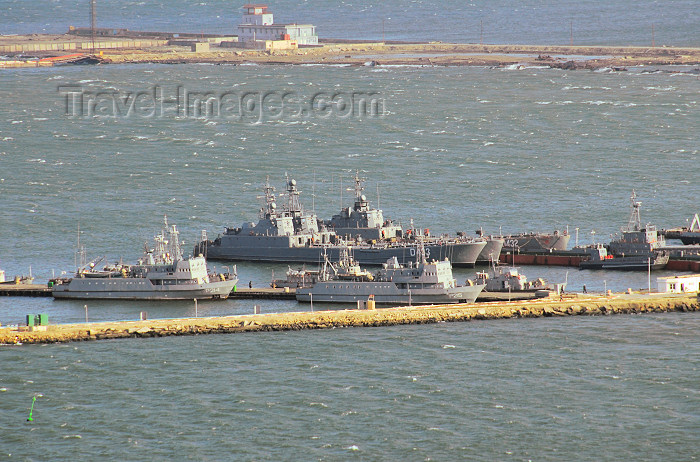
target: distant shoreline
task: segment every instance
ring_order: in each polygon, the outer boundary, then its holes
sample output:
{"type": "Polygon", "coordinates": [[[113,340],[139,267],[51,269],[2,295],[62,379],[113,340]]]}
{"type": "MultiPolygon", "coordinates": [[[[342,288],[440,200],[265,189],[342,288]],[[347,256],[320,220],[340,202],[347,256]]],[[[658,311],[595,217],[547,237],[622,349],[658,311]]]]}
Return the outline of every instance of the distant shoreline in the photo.
{"type": "MultiPolygon", "coordinates": [[[[328,65],[362,66],[368,65],[461,66],[484,66],[499,67],[515,65],[551,67],[569,70],[584,69],[593,70],[607,68],[622,70],[628,67],[655,65],[700,65],[700,48],[687,47],[593,46],[493,45],[432,42],[424,43],[341,41],[322,40],[321,46],[273,52],[240,48],[223,48],[212,45],[209,51],[193,52],[190,47],[168,44],[166,40],[113,38],[107,39],[101,37],[96,41],[95,64],[154,63],[178,64],[182,63],[328,65]]],[[[37,56],[37,65],[53,65],[53,58],[72,53],[91,54],[86,38],[69,35],[33,35],[27,36],[0,36],[0,54],[7,56],[37,56]]]]}

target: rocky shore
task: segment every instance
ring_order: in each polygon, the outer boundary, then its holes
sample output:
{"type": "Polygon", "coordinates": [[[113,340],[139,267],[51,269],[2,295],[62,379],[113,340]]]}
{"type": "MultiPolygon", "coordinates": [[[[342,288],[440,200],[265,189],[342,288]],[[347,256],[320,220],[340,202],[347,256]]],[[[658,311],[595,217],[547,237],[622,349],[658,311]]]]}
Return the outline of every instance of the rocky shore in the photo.
{"type": "Polygon", "coordinates": [[[414,307],[402,307],[372,310],[343,310],[335,311],[280,313],[218,317],[150,320],[51,325],[34,329],[46,329],[30,331],[25,328],[0,327],[0,344],[31,344],[127,338],[160,337],[175,335],[190,335],[314,329],[327,329],[345,327],[374,327],[407,324],[417,324],[479,320],[566,316],[592,316],[601,315],[699,311],[700,305],[697,294],[689,295],[660,294],[656,295],[625,295],[611,297],[570,295],[563,299],[546,299],[538,301],[447,305],[414,307]]]}

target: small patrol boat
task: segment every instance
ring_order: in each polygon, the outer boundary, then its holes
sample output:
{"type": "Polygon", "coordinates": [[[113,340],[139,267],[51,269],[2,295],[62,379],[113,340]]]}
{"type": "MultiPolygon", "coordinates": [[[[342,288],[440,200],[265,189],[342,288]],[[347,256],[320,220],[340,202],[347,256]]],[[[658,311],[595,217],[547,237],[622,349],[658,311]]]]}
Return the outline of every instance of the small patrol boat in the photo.
{"type": "Polygon", "coordinates": [[[665,244],[664,237],[660,236],[655,226],[648,224],[642,228],[640,214],[641,202],[636,200],[636,194],[633,190],[631,198],[631,215],[626,229],[622,228],[620,237],[611,241],[607,246],[596,244],[584,248],[589,260],[580,261],[579,269],[629,270],[656,270],[665,268],[670,258],[669,253],[661,249],[665,244]]]}
{"type": "Polygon", "coordinates": [[[477,272],[473,282],[476,284],[485,284],[484,290],[490,292],[534,292],[542,290],[555,290],[554,286],[548,284],[545,279],[539,278],[529,281],[525,275],[519,272],[519,269],[511,266],[499,265],[494,264],[488,272],[484,271],[477,272]]]}
{"type": "Polygon", "coordinates": [[[179,233],[175,225],[169,226],[165,216],[163,231],[155,237],[155,248],[150,250],[146,245],[143,257],[135,264],[131,265],[120,263],[97,268],[97,264],[103,259],[93,261],[80,267],[73,278],[53,280],[52,295],[58,299],[117,299],[150,300],[215,299],[226,299],[238,281],[235,266],[232,273],[209,274],[206,259],[202,255],[186,258],[182,255],[179,233]]]}
{"type": "Polygon", "coordinates": [[[373,273],[363,270],[351,257],[349,251],[344,252],[340,261],[332,264],[326,259],[319,280],[311,286],[297,289],[296,294],[297,301],[308,302],[349,303],[372,300],[377,304],[392,305],[437,304],[470,303],[474,302],[483,289],[485,285],[458,286],[452,274],[452,268],[449,259],[427,261],[422,244],[418,249],[416,261],[404,266],[399,263],[396,257],[389,258],[377,272],[373,273]]]}

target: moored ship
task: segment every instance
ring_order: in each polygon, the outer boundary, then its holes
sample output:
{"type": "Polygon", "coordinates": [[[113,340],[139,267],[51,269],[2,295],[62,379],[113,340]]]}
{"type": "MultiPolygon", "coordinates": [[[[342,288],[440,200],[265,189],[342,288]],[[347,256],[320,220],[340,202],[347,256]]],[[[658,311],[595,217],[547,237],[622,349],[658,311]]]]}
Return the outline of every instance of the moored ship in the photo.
{"type": "MultiPolygon", "coordinates": [[[[356,173],[354,179],[355,199],[353,207],[344,207],[339,214],[334,215],[330,220],[323,220],[323,225],[345,239],[354,242],[362,241],[377,242],[386,241],[404,243],[408,240],[412,244],[411,239],[416,239],[417,233],[412,221],[410,227],[406,230],[389,219],[384,218],[382,210],[371,207],[368,198],[363,194],[364,186],[364,180],[356,173]]],[[[475,263],[487,263],[498,260],[505,241],[498,237],[480,235],[475,239],[470,237],[459,231],[454,238],[448,235],[434,236],[422,232],[424,241],[429,251],[434,250],[429,247],[436,241],[444,241],[452,243],[471,244],[481,242],[486,242],[484,246],[477,256],[475,263]]],[[[451,258],[453,266],[474,266],[460,260],[454,253],[451,258]]]]}
{"type": "Polygon", "coordinates": [[[633,190],[631,198],[631,215],[626,229],[622,229],[621,236],[613,240],[606,246],[596,244],[585,248],[589,259],[582,261],[579,266],[582,269],[634,270],[663,269],[669,261],[669,254],[665,251],[659,249],[665,245],[664,237],[660,236],[655,226],[648,224],[642,228],[640,214],[641,202],[636,200],[636,194],[633,190]]]}
{"type": "Polygon", "coordinates": [[[372,208],[367,198],[363,193],[363,179],[356,173],[354,178],[355,200],[352,208],[348,207],[341,208],[340,213],[332,216],[331,220],[324,220],[323,225],[332,230],[338,235],[349,240],[375,241],[396,239],[402,237],[403,233],[402,227],[395,224],[389,219],[384,219],[382,210],[372,208]]]}
{"type": "Polygon", "coordinates": [[[559,291],[565,288],[566,283],[560,284],[548,284],[546,280],[541,277],[531,281],[515,267],[511,266],[499,265],[494,264],[488,272],[484,271],[477,272],[474,281],[475,284],[484,284],[487,292],[522,292],[551,291],[549,290],[559,291]]]}
{"type": "Polygon", "coordinates": [[[238,280],[234,269],[234,273],[210,274],[204,256],[184,258],[182,254],[178,231],[175,225],[169,226],[165,218],[165,230],[156,236],[154,250],[146,248],[143,257],[135,264],[131,265],[119,263],[96,269],[96,261],[80,267],[73,278],[55,280],[52,290],[53,297],[60,299],[116,299],[149,300],[218,299],[226,299],[234,288],[238,280]]]}
{"type": "MultiPolygon", "coordinates": [[[[265,206],[260,210],[258,223],[244,223],[241,227],[225,229],[224,233],[212,240],[204,239],[195,246],[194,254],[203,253],[209,260],[275,262],[322,263],[324,253],[332,260],[339,260],[342,251],[347,245],[351,245],[355,259],[364,265],[380,265],[390,258],[396,258],[401,264],[414,260],[418,243],[413,232],[410,237],[375,241],[355,240],[345,241],[318,219],[315,214],[305,212],[299,199],[300,192],[294,179],[288,179],[286,187],[287,204],[278,210],[273,187],[265,183],[265,206]]],[[[486,242],[444,237],[426,238],[425,251],[428,258],[450,259],[455,266],[473,266],[486,242]]]]}
{"type": "Polygon", "coordinates": [[[420,247],[415,262],[411,262],[407,265],[401,265],[395,257],[388,259],[376,273],[364,271],[345,253],[338,264],[332,264],[327,259],[321,274],[321,278],[311,286],[297,289],[296,300],[306,302],[353,303],[360,301],[374,300],[376,304],[394,305],[473,303],[483,289],[484,285],[457,286],[449,260],[428,260],[420,247]]]}
{"type": "Polygon", "coordinates": [[[615,256],[608,253],[606,248],[601,244],[596,244],[586,248],[586,253],[588,260],[581,261],[579,265],[579,269],[591,269],[640,271],[655,270],[664,269],[669,260],[670,256],[662,252],[645,254],[615,256]]]}
{"type": "Polygon", "coordinates": [[[562,251],[567,250],[571,235],[566,231],[562,232],[556,230],[552,233],[543,233],[535,232],[506,235],[500,237],[504,240],[503,251],[518,252],[541,252],[562,251]]]}
{"type": "Polygon", "coordinates": [[[494,261],[498,261],[502,252],[505,243],[505,239],[499,237],[489,236],[482,236],[483,240],[486,242],[486,246],[482,250],[478,256],[476,263],[479,264],[489,264],[494,261]]]}

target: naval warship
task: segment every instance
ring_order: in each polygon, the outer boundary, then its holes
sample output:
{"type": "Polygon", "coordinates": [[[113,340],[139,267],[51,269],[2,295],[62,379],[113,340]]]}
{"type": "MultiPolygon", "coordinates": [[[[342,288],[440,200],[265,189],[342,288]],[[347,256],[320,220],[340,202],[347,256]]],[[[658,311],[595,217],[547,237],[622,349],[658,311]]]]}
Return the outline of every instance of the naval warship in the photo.
{"type": "MultiPolygon", "coordinates": [[[[348,241],[343,240],[334,230],[329,228],[313,214],[304,211],[300,199],[300,193],[295,180],[288,178],[286,184],[286,203],[279,211],[273,188],[267,181],[264,187],[265,205],[260,209],[258,224],[250,222],[234,228],[226,227],[224,233],[211,240],[206,238],[206,232],[202,233],[204,238],[195,246],[194,253],[205,255],[208,260],[235,261],[322,263],[324,252],[332,260],[339,260],[342,249],[351,244],[355,260],[366,265],[380,265],[395,256],[400,263],[406,263],[415,259],[418,243],[415,232],[403,238],[379,240],[352,239],[348,241]]],[[[471,241],[446,237],[427,238],[424,245],[427,258],[443,259],[448,257],[453,265],[472,267],[487,242],[481,241],[471,241]]],[[[389,224],[381,221],[385,231],[393,229],[389,224]]]]}
{"type": "Polygon", "coordinates": [[[663,269],[669,261],[669,253],[660,249],[666,244],[663,236],[659,234],[655,226],[647,223],[646,227],[641,227],[640,208],[642,203],[636,200],[636,194],[633,190],[631,198],[631,213],[627,227],[622,229],[620,237],[611,241],[607,246],[598,243],[584,249],[590,259],[582,261],[579,265],[580,269],[633,270],[663,269]]]}
{"type": "Polygon", "coordinates": [[[484,284],[457,286],[449,259],[428,261],[422,247],[419,245],[415,262],[411,262],[407,265],[400,265],[396,257],[389,258],[375,274],[362,269],[357,262],[353,260],[348,249],[344,250],[337,264],[332,264],[326,257],[319,281],[308,287],[301,287],[296,290],[296,299],[303,302],[354,303],[361,301],[374,300],[376,304],[394,305],[473,303],[484,288],[484,284]]]}
{"type": "Polygon", "coordinates": [[[554,284],[548,284],[546,280],[541,277],[531,281],[515,267],[504,265],[498,265],[494,262],[488,272],[484,271],[477,272],[474,281],[477,284],[485,284],[485,290],[489,292],[518,292],[555,291],[560,291],[565,289],[566,283],[554,284]]]}
{"type": "Polygon", "coordinates": [[[333,215],[331,219],[322,221],[324,226],[332,230],[339,236],[344,237],[349,240],[379,241],[384,240],[395,240],[403,236],[402,227],[393,223],[390,219],[385,220],[382,210],[372,208],[367,198],[363,193],[364,188],[363,181],[356,172],[354,179],[355,187],[355,199],[353,207],[343,207],[339,214],[333,215]]]}
{"type": "MultiPolygon", "coordinates": [[[[355,188],[355,201],[352,208],[348,207],[342,208],[340,213],[327,220],[323,221],[323,225],[335,231],[337,235],[350,239],[370,241],[413,239],[418,235],[411,219],[410,228],[404,231],[401,226],[394,224],[390,219],[384,220],[382,210],[372,208],[367,198],[363,193],[365,180],[360,177],[357,171],[354,178],[355,188]]],[[[477,257],[475,264],[488,263],[498,260],[504,244],[504,239],[481,235],[476,239],[468,237],[463,232],[458,232],[456,237],[443,236],[442,238],[467,243],[482,241],[486,244],[477,257]]],[[[452,262],[456,266],[464,266],[459,262],[452,262]]]]}
{"type": "Polygon", "coordinates": [[[175,225],[169,226],[165,217],[165,229],[155,237],[155,248],[150,250],[146,245],[143,257],[134,265],[121,264],[107,265],[100,269],[95,268],[100,260],[81,265],[74,278],[53,280],[52,296],[58,299],[118,299],[147,300],[226,299],[234,288],[238,280],[235,274],[235,266],[233,274],[210,274],[204,256],[184,258],[182,254],[178,231],[175,225]]]}

